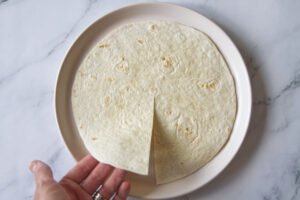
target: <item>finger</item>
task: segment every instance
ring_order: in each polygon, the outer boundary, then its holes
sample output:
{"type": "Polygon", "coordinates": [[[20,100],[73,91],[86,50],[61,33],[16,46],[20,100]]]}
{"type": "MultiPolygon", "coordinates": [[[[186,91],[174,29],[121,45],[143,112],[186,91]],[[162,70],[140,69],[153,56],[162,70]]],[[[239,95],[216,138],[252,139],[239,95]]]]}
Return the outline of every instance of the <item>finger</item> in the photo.
{"type": "Polygon", "coordinates": [[[35,160],[33,161],[32,161],[29,167],[29,168],[34,175],[35,176],[35,180],[37,187],[42,187],[50,183],[53,183],[54,181],[52,172],[49,166],[41,161],[35,160]]]}
{"type": "Polygon", "coordinates": [[[130,189],[130,183],[127,181],[123,181],[120,186],[114,199],[115,200],[126,200],[128,196],[130,189]]]}
{"type": "Polygon", "coordinates": [[[113,169],[113,167],[109,165],[103,163],[99,163],[83,182],[81,184],[82,188],[84,188],[89,194],[93,194],[100,185],[102,185],[107,178],[109,176],[113,169]]]}
{"type": "Polygon", "coordinates": [[[110,176],[105,182],[100,192],[102,196],[108,199],[115,193],[121,184],[125,177],[126,172],[124,170],[118,169],[114,169],[114,170],[110,176]]]}
{"type": "Polygon", "coordinates": [[[64,179],[70,179],[78,183],[82,182],[91,172],[97,165],[99,162],[92,157],[91,155],[87,155],[81,160],[77,163],[75,167],[70,170],[63,178],[64,179]]]}

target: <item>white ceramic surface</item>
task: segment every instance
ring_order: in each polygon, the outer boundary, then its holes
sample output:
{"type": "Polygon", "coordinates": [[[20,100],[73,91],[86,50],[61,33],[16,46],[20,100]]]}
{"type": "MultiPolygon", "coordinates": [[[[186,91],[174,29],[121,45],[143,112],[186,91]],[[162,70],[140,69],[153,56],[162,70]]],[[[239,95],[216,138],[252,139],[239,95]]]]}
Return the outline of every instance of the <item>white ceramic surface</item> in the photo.
{"type": "Polygon", "coordinates": [[[226,145],[213,160],[193,174],[177,181],[161,185],[157,185],[153,183],[153,177],[145,178],[141,176],[129,176],[132,186],[130,194],[134,196],[150,199],[172,198],[186,194],[199,188],[211,180],[224,169],[234,156],[238,150],[245,136],[250,119],[252,101],[250,83],[245,65],[238,51],[226,34],[220,28],[203,16],[193,11],[176,5],[163,3],[144,3],[125,7],[112,12],[98,20],[85,31],[72,46],[66,56],[61,68],[57,83],[56,92],[56,110],[58,123],[64,139],[73,156],[79,161],[86,152],[74,123],[71,106],[71,90],[74,77],[77,69],[86,55],[96,43],[110,31],[121,25],[136,21],[155,20],[166,20],[175,21],[195,28],[207,34],[216,44],[224,56],[234,77],[238,99],[238,105],[236,121],[230,138],[226,145]]]}
{"type": "MultiPolygon", "coordinates": [[[[251,200],[255,199],[268,200],[300,200],[300,168],[300,133],[300,108],[299,104],[300,94],[300,42],[299,38],[300,30],[300,1],[254,0],[229,0],[225,1],[203,0],[167,0],[195,10],[216,22],[230,37],[239,49],[243,56],[250,74],[253,96],[253,106],[251,122],[246,138],[237,155],[224,171],[206,186],[175,200],[219,200],[236,199],[251,200]]],[[[22,199],[29,200],[33,199],[34,185],[34,180],[27,167],[32,159],[41,159],[52,167],[55,178],[59,179],[76,163],[65,146],[60,136],[60,132],[56,125],[53,104],[56,77],[62,61],[67,51],[76,38],[94,21],[105,14],[119,7],[142,1],[138,0],[29,0],[9,0],[0,2],[0,155],[1,159],[0,172],[0,199],[22,199]]]]}

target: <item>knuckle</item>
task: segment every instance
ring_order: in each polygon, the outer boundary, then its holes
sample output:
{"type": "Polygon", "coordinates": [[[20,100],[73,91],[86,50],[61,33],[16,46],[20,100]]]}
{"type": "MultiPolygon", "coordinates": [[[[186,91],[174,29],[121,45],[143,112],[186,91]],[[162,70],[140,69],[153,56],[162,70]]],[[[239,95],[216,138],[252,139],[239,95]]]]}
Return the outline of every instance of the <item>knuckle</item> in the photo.
{"type": "Polygon", "coordinates": [[[89,171],[89,167],[88,166],[83,164],[79,164],[78,167],[79,171],[85,172],[89,171]]]}
{"type": "Polygon", "coordinates": [[[102,177],[100,175],[93,173],[90,175],[90,180],[94,182],[97,182],[102,181],[102,177]]]}

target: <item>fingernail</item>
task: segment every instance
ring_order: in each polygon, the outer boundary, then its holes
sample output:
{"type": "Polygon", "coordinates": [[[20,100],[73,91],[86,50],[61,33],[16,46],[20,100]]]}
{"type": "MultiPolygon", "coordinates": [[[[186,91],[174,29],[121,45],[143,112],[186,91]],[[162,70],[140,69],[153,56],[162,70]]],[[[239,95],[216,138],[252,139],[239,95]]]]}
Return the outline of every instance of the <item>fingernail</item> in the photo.
{"type": "Polygon", "coordinates": [[[29,167],[29,169],[33,172],[35,172],[39,164],[39,162],[37,161],[32,161],[29,167]]]}

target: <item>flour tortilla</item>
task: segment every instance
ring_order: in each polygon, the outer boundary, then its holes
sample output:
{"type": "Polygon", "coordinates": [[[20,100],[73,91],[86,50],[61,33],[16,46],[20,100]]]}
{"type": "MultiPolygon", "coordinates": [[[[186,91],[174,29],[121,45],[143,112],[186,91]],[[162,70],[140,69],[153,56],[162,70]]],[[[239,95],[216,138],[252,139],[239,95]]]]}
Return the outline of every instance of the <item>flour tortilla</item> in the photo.
{"type": "Polygon", "coordinates": [[[153,132],[155,177],[158,184],[169,182],[187,176],[209,162],[220,150],[229,138],[235,120],[236,110],[236,97],[234,81],[228,68],[222,56],[214,44],[207,36],[196,29],[172,22],[157,21],[140,22],[124,25],[113,31],[108,35],[89,53],[77,72],[73,86],[72,103],[75,120],[83,140],[90,153],[102,162],[140,174],[148,174],[151,138],[153,132]]]}

